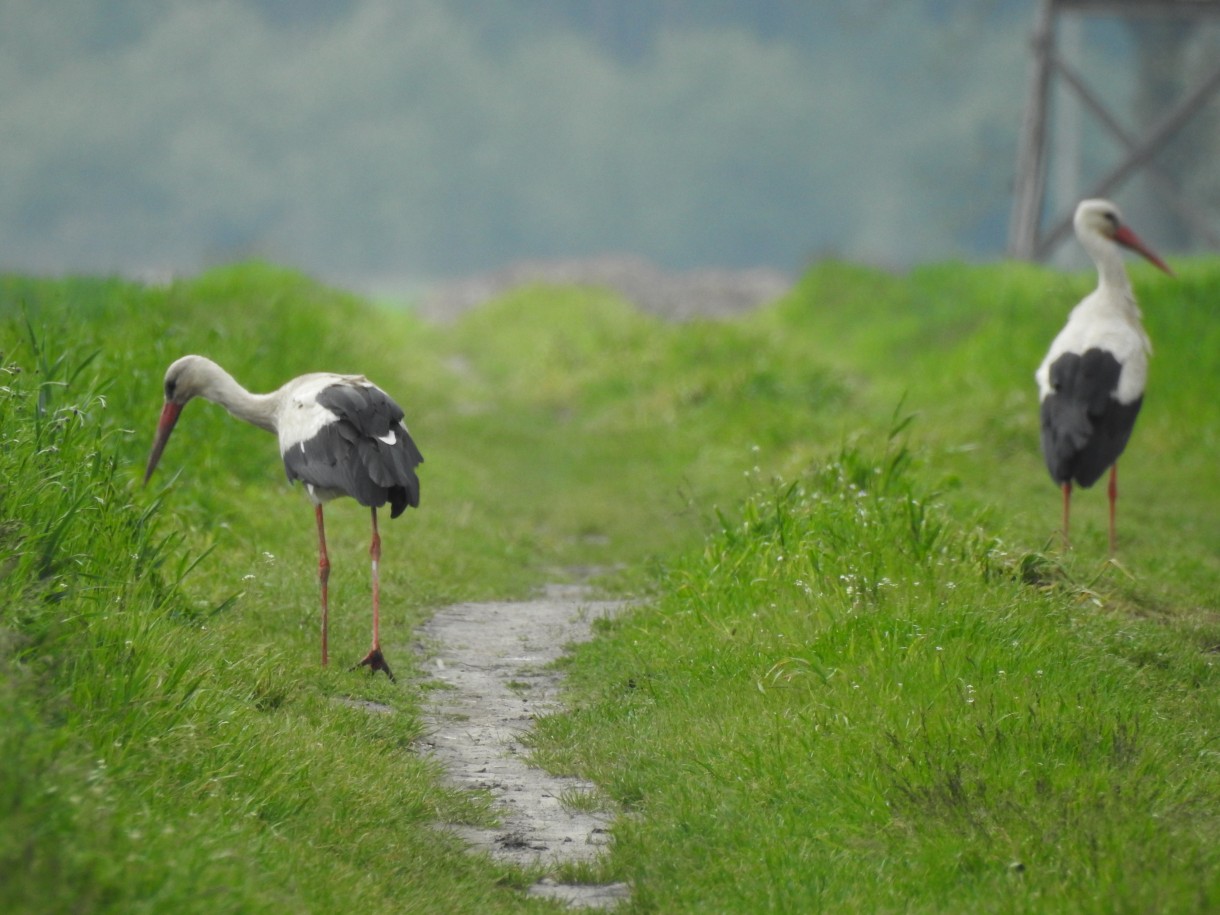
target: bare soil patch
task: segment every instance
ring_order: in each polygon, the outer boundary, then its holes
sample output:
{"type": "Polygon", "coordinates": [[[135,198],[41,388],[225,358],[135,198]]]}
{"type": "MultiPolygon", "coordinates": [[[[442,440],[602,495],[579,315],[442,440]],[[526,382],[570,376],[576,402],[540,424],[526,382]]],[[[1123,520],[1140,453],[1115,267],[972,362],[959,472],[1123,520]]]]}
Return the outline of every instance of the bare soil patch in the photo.
{"type": "MultiPolygon", "coordinates": [[[[521,867],[593,860],[610,840],[608,815],[568,806],[565,802],[595,791],[594,785],[575,778],[554,776],[527,763],[520,739],[531,730],[535,718],[558,711],[561,679],[553,664],[570,644],[591,638],[591,620],[617,612],[622,603],[589,600],[582,586],[551,586],[537,600],[459,604],[440,609],[421,629],[427,674],[445,688],[426,690],[425,707],[428,734],[422,746],[442,763],[451,780],[464,788],[487,790],[496,800],[501,822],[497,828],[452,827],[474,848],[521,867]]],[[[605,908],[630,895],[626,884],[595,886],[564,884],[548,877],[531,888],[531,893],[562,899],[574,906],[605,908]]]]}
{"type": "Polygon", "coordinates": [[[490,273],[439,283],[427,291],[418,305],[419,313],[430,320],[449,321],[514,289],[535,284],[611,288],[642,311],[680,322],[697,317],[722,318],[750,311],[787,293],[792,285],[792,278],[781,271],[763,267],[748,269],[703,268],[686,271],[665,271],[640,256],[606,255],[581,259],[523,261],[490,273]]]}

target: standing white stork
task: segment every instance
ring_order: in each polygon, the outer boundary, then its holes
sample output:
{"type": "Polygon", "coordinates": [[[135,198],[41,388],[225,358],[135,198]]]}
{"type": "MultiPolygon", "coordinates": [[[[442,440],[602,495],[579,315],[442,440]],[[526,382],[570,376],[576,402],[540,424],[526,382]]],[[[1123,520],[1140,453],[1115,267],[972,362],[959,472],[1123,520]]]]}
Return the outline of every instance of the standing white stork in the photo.
{"type": "Polygon", "coordinates": [[[1111,555],[1116,547],[1117,460],[1125,448],[1142,403],[1151,346],[1121,256],[1119,245],[1135,251],[1172,276],[1171,269],[1124,224],[1116,205],[1102,199],[1082,200],[1074,214],[1074,227],[1077,238],[1095,262],[1099,278],[1098,287],[1075,306],[1036,373],[1040,396],[1042,451],[1052,479],[1061,486],[1063,495],[1063,539],[1068,545],[1070,504],[1073,482],[1088,488],[1109,469],[1109,542],[1111,555]]]}
{"type": "Polygon", "coordinates": [[[404,412],[384,391],[362,376],[321,373],[306,374],[290,381],[270,394],[252,394],[216,363],[200,355],[187,355],[170,364],[164,380],[165,401],[144,478],[147,485],[185,403],[197,396],[220,405],[234,416],[277,435],[288,481],[301,480],[315,508],[319,545],[319,574],[321,593],[322,665],[328,664],[328,579],[330,570],[323,519],[323,503],[341,496],[350,496],[371,509],[372,533],[370,550],[372,573],[373,630],[371,650],[359,664],[394,677],[382,653],[379,638],[379,577],[380,543],[376,509],[390,502],[392,519],[419,503],[419,483],[415,469],[424,460],[403,423],[404,412]]]}

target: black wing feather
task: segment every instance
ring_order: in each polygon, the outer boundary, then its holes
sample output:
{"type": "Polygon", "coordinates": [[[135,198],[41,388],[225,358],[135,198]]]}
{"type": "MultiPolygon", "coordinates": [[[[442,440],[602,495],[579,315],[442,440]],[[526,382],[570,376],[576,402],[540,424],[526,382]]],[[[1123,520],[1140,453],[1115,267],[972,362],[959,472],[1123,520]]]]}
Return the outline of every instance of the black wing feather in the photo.
{"type": "Polygon", "coordinates": [[[368,383],[340,382],[323,389],[317,396],[318,403],[339,418],[326,425],[311,439],[291,448],[284,456],[286,470],[290,480],[299,479],[316,487],[346,492],[363,505],[377,507],[391,503],[391,517],[396,517],[408,507],[419,506],[420,486],[415,468],[425,460],[403,424],[404,411],[384,391],[368,383]],[[391,433],[394,439],[393,444],[382,441],[391,433]]]}
{"type": "Polygon", "coordinates": [[[1041,404],[1041,438],[1044,457],[1052,479],[1059,485],[1073,480],[1082,487],[1092,486],[1119,457],[1125,448],[1142,404],[1142,397],[1124,405],[1114,397],[1122,367],[1113,353],[1093,347],[1083,354],[1065,353],[1050,366],[1051,392],[1041,404]]]}

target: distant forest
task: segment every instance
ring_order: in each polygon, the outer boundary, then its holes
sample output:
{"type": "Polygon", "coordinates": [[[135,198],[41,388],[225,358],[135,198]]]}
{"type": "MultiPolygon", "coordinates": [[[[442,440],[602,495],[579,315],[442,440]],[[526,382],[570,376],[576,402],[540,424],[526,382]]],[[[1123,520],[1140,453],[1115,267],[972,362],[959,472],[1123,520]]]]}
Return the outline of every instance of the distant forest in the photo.
{"type": "MultiPolygon", "coordinates": [[[[519,260],[631,252],[669,268],[769,265],[792,271],[818,256],[833,255],[894,266],[930,259],[996,257],[1004,248],[1018,130],[1029,71],[1030,0],[650,0],[583,0],[240,0],[203,4],[175,0],[62,0],[52,5],[0,0],[0,213],[0,268],[27,270],[188,270],[233,257],[264,256],[330,277],[389,276],[422,279],[486,271],[519,260]]],[[[1136,125],[1220,55],[1217,27],[1143,18],[1137,25],[1092,19],[1071,35],[1077,67],[1136,125]]],[[[1180,137],[1161,162],[1200,200],[1220,201],[1220,179],[1211,163],[1220,133],[1220,105],[1214,105],[1180,137]]],[[[1097,124],[1065,107],[1057,126],[1074,134],[1082,175],[1095,174],[1118,154],[1097,124]]],[[[1186,239],[1135,184],[1119,199],[1154,219],[1151,234],[1169,251],[1186,239]]],[[[1073,192],[1061,175],[1054,192],[1073,192]]]]}

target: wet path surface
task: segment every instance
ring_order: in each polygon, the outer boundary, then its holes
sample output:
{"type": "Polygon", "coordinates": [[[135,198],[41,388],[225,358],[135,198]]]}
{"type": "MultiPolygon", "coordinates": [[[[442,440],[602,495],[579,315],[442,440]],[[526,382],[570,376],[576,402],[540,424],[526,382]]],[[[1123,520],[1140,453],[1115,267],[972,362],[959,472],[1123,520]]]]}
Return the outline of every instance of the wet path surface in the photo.
{"type": "MultiPolygon", "coordinates": [[[[579,779],[555,776],[528,765],[519,740],[532,728],[534,719],[559,710],[560,675],[550,667],[571,643],[590,639],[592,620],[615,613],[622,603],[586,600],[581,586],[551,586],[540,598],[527,601],[460,604],[442,608],[420,630],[425,656],[422,669],[446,687],[425,691],[426,736],[420,744],[442,764],[453,782],[463,787],[486,790],[495,798],[501,822],[497,828],[454,827],[454,831],[475,847],[502,861],[524,866],[593,860],[610,840],[608,816],[566,807],[562,800],[593,791],[594,786],[579,779]]],[[[530,893],[566,900],[572,906],[606,908],[629,896],[627,885],[574,886],[547,879],[532,887],[530,893]]]]}

